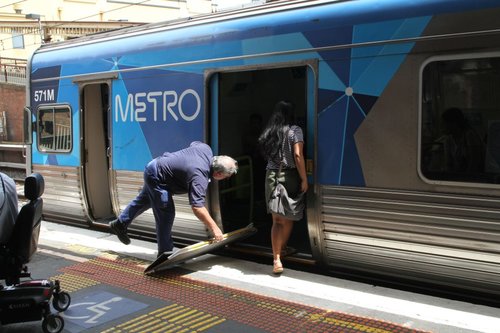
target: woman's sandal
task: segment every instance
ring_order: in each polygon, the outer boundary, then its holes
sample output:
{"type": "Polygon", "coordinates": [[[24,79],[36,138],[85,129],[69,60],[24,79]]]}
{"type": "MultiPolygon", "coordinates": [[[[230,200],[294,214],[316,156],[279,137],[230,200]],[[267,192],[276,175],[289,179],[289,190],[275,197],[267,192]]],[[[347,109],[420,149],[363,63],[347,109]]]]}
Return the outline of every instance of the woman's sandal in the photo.
{"type": "Polygon", "coordinates": [[[281,274],[283,271],[283,266],[280,260],[274,260],[273,265],[273,273],[276,274],[281,274]]]}

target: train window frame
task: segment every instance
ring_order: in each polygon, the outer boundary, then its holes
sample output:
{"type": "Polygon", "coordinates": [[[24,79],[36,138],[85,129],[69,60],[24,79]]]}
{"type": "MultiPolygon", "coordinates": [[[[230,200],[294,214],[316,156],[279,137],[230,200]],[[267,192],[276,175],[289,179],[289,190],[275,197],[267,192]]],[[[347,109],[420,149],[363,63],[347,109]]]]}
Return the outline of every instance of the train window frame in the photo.
{"type": "MultiPolygon", "coordinates": [[[[453,185],[469,187],[497,187],[500,183],[500,161],[500,145],[491,139],[496,132],[500,133],[500,95],[491,93],[485,99],[479,98],[493,90],[495,83],[500,89],[500,53],[496,52],[461,54],[431,57],[421,64],[419,79],[418,149],[417,170],[420,177],[427,183],[453,185]],[[449,147],[455,147],[459,145],[451,145],[447,137],[451,137],[452,130],[450,125],[450,119],[461,119],[462,127],[462,141],[470,143],[463,149],[461,156],[471,156],[475,153],[477,158],[468,158],[479,163],[464,163],[464,157],[462,157],[460,171],[451,171],[451,158],[442,156],[451,156],[449,147]],[[440,156],[445,162],[434,163],[432,155],[439,151],[447,151],[440,156]],[[494,78],[487,81],[479,80],[485,75],[489,75],[494,78]],[[487,82],[489,90],[483,91],[484,86],[481,82],[487,82]],[[451,89],[445,90],[449,86],[456,88],[456,93],[451,89]],[[470,88],[463,91],[459,89],[465,87],[470,88]],[[498,149],[498,156],[494,153],[498,149]],[[454,104],[449,104],[452,99],[454,104]]],[[[460,151],[459,147],[454,151],[460,151]]]]}
{"type": "Polygon", "coordinates": [[[41,105],[37,107],[36,114],[37,148],[40,152],[49,153],[58,153],[67,154],[72,152],[74,142],[73,133],[72,110],[69,104],[52,104],[48,105],[41,105]],[[61,124],[56,121],[62,117],[56,117],[58,114],[63,116],[63,117],[67,115],[68,120],[68,124],[61,124]],[[46,117],[46,112],[52,113],[52,121],[48,120],[42,120],[41,117],[46,117]],[[42,143],[42,133],[46,133],[45,138],[47,142],[51,140],[50,144],[42,143]],[[56,132],[54,135],[54,127],[56,132]],[[63,137],[63,141],[59,139],[63,137]],[[50,131],[47,129],[51,128],[50,131]]]}

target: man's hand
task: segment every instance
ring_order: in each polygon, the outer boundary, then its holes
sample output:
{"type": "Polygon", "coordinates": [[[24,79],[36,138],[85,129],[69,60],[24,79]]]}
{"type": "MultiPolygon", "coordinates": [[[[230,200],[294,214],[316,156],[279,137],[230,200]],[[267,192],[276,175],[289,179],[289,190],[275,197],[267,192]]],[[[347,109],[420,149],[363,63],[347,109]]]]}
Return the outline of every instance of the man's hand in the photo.
{"type": "Polygon", "coordinates": [[[192,206],[193,213],[194,213],[197,218],[203,222],[212,233],[214,237],[213,240],[215,242],[219,242],[223,240],[223,236],[222,232],[210,215],[207,210],[204,206],[200,207],[192,206]]]}
{"type": "Polygon", "coordinates": [[[214,236],[214,242],[219,242],[223,240],[224,238],[222,232],[218,226],[214,226],[216,227],[213,230],[212,228],[212,232],[214,236]]]}

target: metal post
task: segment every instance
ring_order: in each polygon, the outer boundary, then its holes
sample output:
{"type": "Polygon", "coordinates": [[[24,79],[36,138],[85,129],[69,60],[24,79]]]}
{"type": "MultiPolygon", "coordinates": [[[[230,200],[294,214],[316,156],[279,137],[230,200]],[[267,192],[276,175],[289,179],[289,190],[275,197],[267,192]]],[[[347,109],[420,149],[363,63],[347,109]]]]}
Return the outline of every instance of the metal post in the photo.
{"type": "Polygon", "coordinates": [[[41,38],[41,44],[43,44],[45,43],[42,29],[41,19],[41,15],[37,14],[28,14],[24,16],[26,17],[24,18],[31,19],[36,19],[38,22],[40,38],[41,38]]]}
{"type": "Polygon", "coordinates": [[[41,44],[44,44],[45,43],[42,28],[41,20],[42,19],[38,18],[39,30],[41,40],[41,44]]]}

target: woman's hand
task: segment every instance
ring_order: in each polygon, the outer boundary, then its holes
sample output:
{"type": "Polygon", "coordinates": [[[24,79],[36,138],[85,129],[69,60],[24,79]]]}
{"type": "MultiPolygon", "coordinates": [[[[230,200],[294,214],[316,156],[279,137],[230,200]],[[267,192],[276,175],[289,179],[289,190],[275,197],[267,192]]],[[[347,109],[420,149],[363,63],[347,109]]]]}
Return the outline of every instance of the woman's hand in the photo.
{"type": "Polygon", "coordinates": [[[307,179],[305,179],[301,181],[301,190],[303,193],[307,192],[308,188],[308,184],[307,179]]]}

